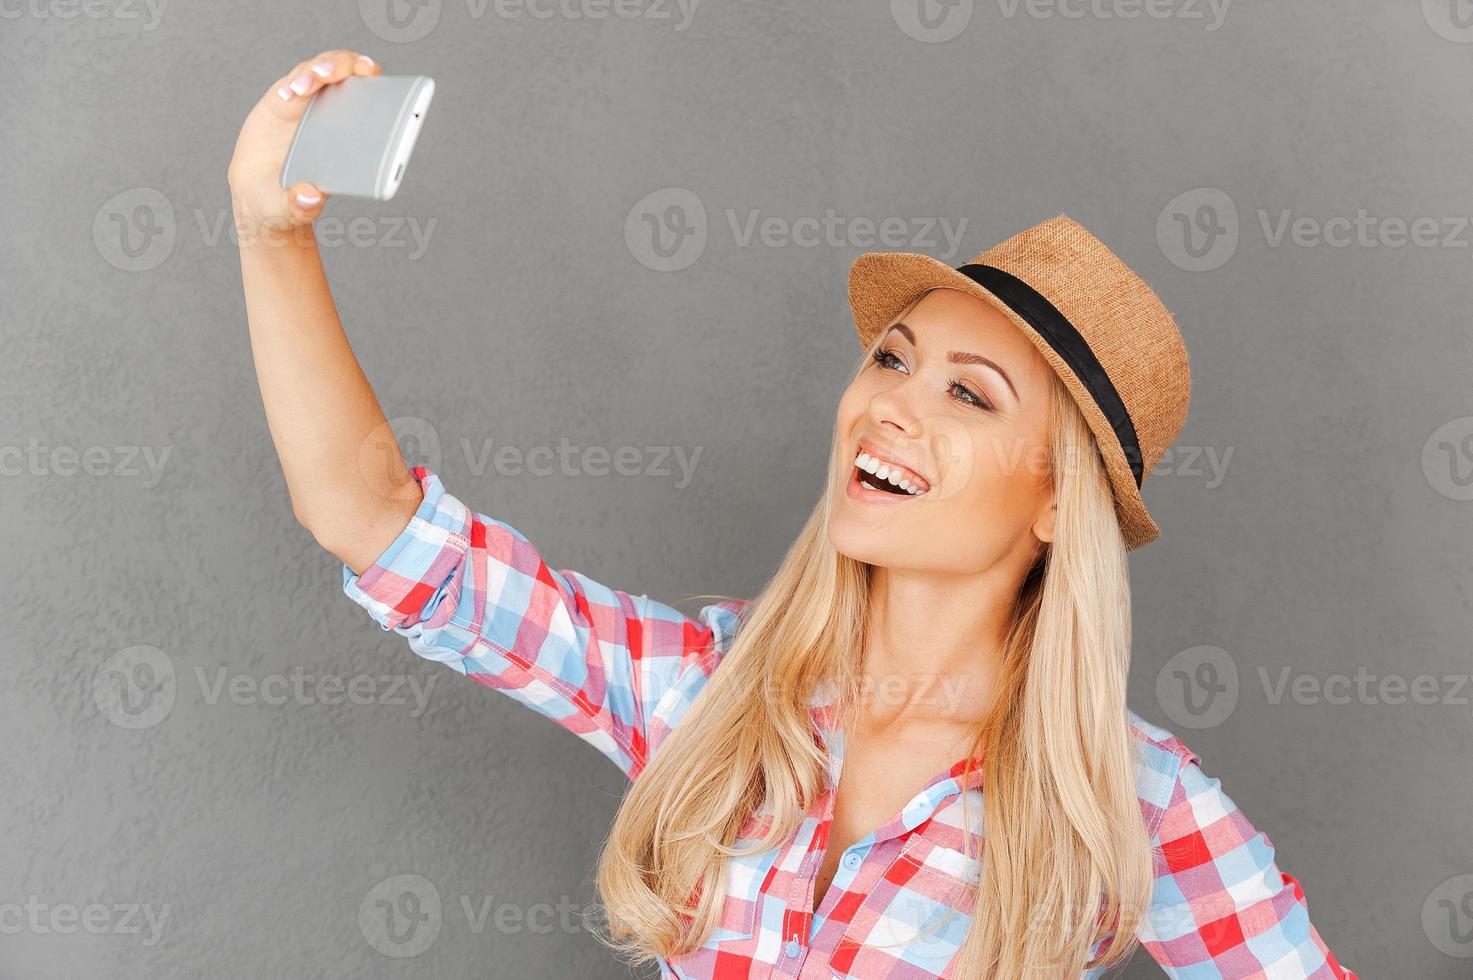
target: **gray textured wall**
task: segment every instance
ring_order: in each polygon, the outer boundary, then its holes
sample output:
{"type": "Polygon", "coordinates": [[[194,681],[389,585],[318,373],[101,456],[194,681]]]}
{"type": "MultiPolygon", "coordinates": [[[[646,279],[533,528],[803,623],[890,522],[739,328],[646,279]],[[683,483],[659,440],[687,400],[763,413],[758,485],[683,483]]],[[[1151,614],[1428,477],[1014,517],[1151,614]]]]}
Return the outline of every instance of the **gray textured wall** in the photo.
{"type": "MultiPolygon", "coordinates": [[[[0,3],[0,179],[5,204],[0,508],[9,682],[0,686],[4,803],[0,807],[0,977],[621,977],[628,973],[585,934],[495,921],[495,910],[590,902],[594,857],[623,787],[615,768],[554,725],[412,653],[341,595],[339,565],[294,524],[252,372],[224,173],[238,127],[258,92],[294,62],[339,44],[371,53],[390,71],[433,74],[440,91],[401,193],[387,204],[334,201],[319,232],[344,322],[385,406],[463,499],[525,531],[555,563],[670,602],[696,592],[752,595],[781,556],[818,490],[833,408],[856,352],[844,292],[849,261],[868,247],[911,248],[959,263],[1009,233],[1064,210],[1109,242],[1158,289],[1181,323],[1195,368],[1195,398],[1180,447],[1146,487],[1165,536],[1133,557],[1137,636],[1133,707],[1181,735],[1276,846],[1333,950],[1366,977],[1458,978],[1473,975],[1470,671],[1473,416],[1468,165],[1473,38],[1449,0],[1377,4],[1159,1],[1135,18],[1131,2],[965,2],[926,28],[914,3],[633,3],[637,17],[529,17],[527,5],[431,0],[391,23],[382,0],[304,4],[16,0],[0,3]],[[495,449],[559,445],[699,448],[694,475],[534,476],[497,470],[495,449]],[[435,940],[414,958],[385,956],[359,928],[359,907],[396,875],[422,875],[444,903],[435,940]],[[660,262],[643,219],[675,202],[703,233],[660,262]],[[833,211],[834,241],[799,245],[789,234],[833,211]],[[899,237],[872,243],[863,222],[889,218],[899,237]],[[921,233],[931,218],[947,219],[961,241],[921,233]],[[344,704],[322,683],[358,686],[344,704]]],[[[1128,976],[1160,974],[1140,956],[1128,976]]]]}

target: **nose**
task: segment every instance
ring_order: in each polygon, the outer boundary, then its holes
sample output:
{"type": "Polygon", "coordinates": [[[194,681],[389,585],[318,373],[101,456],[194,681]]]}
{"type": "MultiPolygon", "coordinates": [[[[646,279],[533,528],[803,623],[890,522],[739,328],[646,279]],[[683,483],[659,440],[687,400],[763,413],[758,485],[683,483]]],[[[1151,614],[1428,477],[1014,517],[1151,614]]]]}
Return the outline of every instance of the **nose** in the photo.
{"type": "Polygon", "coordinates": [[[907,377],[874,394],[868,404],[872,421],[892,435],[920,438],[920,414],[916,409],[915,379],[907,377]]]}

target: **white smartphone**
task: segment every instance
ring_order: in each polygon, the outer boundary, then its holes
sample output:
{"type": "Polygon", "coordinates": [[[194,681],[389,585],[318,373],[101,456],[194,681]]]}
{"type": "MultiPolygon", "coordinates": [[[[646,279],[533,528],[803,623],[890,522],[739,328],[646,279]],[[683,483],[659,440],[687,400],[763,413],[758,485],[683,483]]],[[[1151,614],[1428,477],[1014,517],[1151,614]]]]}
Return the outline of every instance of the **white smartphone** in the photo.
{"type": "Polygon", "coordinates": [[[328,194],[387,200],[393,197],[400,184],[435,90],[434,79],[421,75],[352,76],[317,91],[307,103],[281,167],[280,182],[284,189],[299,181],[308,181],[328,194]]]}

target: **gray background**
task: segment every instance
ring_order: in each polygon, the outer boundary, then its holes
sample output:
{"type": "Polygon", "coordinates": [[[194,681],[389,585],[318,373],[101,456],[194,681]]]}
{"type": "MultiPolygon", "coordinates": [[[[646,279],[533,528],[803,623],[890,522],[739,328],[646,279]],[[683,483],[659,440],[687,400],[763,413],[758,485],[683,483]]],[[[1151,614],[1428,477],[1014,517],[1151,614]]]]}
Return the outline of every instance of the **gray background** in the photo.
{"type": "MultiPolygon", "coordinates": [[[[954,38],[907,29],[906,3],[703,2],[690,19],[506,16],[456,0],[419,8],[427,34],[401,41],[373,3],[169,3],[160,11],[109,0],[87,10],[36,0],[0,19],[0,170],[5,208],[0,509],[10,682],[0,686],[5,802],[0,807],[0,977],[620,977],[628,973],[586,934],[474,927],[461,905],[589,902],[595,856],[624,784],[614,766],[547,721],[413,653],[340,594],[340,565],[294,523],[253,377],[224,173],[241,120],[265,86],[296,62],[333,45],[371,52],[389,71],[433,74],[440,90],[400,195],[386,204],[334,200],[328,218],[366,217],[368,233],[323,250],[344,321],[389,417],[401,418],[457,496],[525,531],[554,563],[673,603],[695,593],[755,594],[816,499],[836,400],[857,353],[844,292],[849,262],[867,247],[912,248],[958,263],[1005,236],[1062,210],[1106,240],[1156,287],[1181,324],[1194,366],[1194,402],[1179,444],[1230,457],[1222,474],[1184,455],[1152,476],[1145,493],[1165,536],[1132,557],[1137,635],[1131,705],[1194,747],[1305,887],[1313,920],[1340,959],[1366,976],[1473,976],[1473,918],[1446,910],[1473,889],[1470,691],[1448,677],[1469,671],[1472,442],[1468,175],[1473,40],[1432,3],[1235,2],[1217,27],[1204,6],[1135,19],[979,2],[954,38]],[[701,447],[695,476],[514,475],[474,466],[459,446],[557,446],[701,447]],[[797,218],[968,220],[957,255],[941,241],[739,242],[725,213],[797,218]],[[358,908],[382,881],[423,875],[445,903],[438,938],[416,958],[384,956],[358,927],[358,908]],[[705,249],[682,270],[654,271],[637,237],[644,197],[687,188],[706,211],[705,249]],[[1281,213],[1322,223],[1363,210],[1376,220],[1431,218],[1446,246],[1272,241],[1281,213]],[[139,729],[104,695],[138,646],[175,678],[169,712],[139,729]],[[294,671],[376,686],[364,704],[210,693],[218,676],[257,686],[294,671]],[[1239,680],[1204,727],[1188,727],[1172,684],[1192,657],[1239,680]],[[1361,668],[1373,678],[1368,697],[1270,697],[1283,669],[1321,685],[1361,668]],[[1228,231],[1198,267],[1175,221],[1201,214],[1228,231]],[[1373,681],[1436,675],[1436,704],[1395,703],[1373,681]],[[49,910],[106,904],[101,932],[53,929],[49,910]],[[407,678],[432,687],[424,711],[390,688],[407,678]],[[170,455],[154,476],[127,446],[170,455]],[[169,915],[156,937],[128,905],[169,915]],[[45,905],[40,922],[14,926],[25,902],[45,905]],[[430,229],[422,249],[396,221],[430,229]],[[95,446],[89,473],[67,461],[95,446]]],[[[1160,975],[1142,954],[1126,975],[1160,975]]]]}

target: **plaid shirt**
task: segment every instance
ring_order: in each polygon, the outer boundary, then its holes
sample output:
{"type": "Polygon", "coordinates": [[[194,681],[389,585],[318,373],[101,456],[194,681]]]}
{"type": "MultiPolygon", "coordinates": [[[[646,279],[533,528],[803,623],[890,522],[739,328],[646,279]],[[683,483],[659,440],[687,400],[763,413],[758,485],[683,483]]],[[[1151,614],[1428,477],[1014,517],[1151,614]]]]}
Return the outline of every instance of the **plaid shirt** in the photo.
{"type": "MultiPolygon", "coordinates": [[[[595,747],[633,779],[701,691],[738,631],[745,602],[736,599],[707,605],[693,618],[648,598],[613,590],[575,571],[552,569],[524,536],[507,524],[471,511],[422,466],[414,468],[425,498],[403,532],[361,577],[343,565],[343,590],[384,628],[405,636],[411,649],[529,706],[595,747]]],[[[964,855],[960,799],[967,792],[975,830],[981,810],[980,772],[961,785],[961,763],[935,776],[899,813],[845,850],[819,908],[813,909],[814,879],[825,850],[834,810],[833,788],[816,800],[794,834],[778,848],[731,860],[718,927],[704,947],[661,963],[662,976],[690,980],[781,977],[821,980],[841,977],[916,980],[945,977],[970,921],[970,889],[980,878],[980,862],[964,855]]],[[[1213,978],[1357,978],[1337,962],[1310,921],[1299,881],[1276,866],[1274,845],[1199,766],[1200,758],[1172,734],[1129,712],[1139,751],[1137,793],[1157,855],[1152,901],[1137,936],[1168,976],[1194,980],[1213,978]]],[[[828,726],[828,696],[821,690],[812,705],[816,733],[829,749],[832,788],[843,760],[843,734],[828,726]]],[[[760,837],[770,814],[758,811],[738,830],[738,845],[760,837]]]]}

